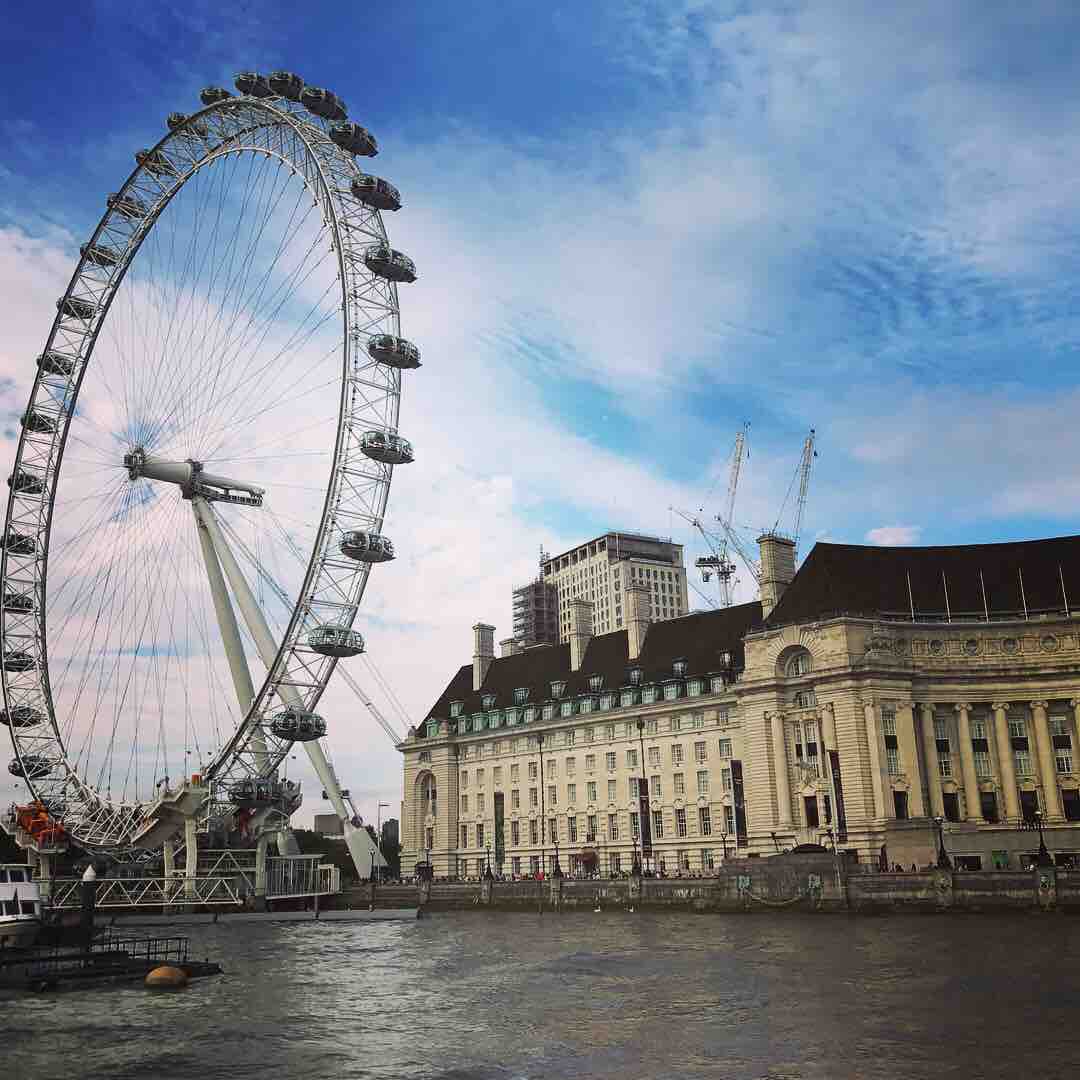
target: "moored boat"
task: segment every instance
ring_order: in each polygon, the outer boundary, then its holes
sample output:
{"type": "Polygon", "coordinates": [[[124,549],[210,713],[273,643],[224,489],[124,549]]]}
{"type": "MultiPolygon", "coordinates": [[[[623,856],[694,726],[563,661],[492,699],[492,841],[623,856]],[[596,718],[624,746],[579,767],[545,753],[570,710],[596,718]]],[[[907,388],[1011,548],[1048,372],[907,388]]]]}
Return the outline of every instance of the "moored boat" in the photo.
{"type": "Polygon", "coordinates": [[[31,867],[20,863],[0,863],[0,949],[26,948],[35,944],[41,929],[42,903],[38,883],[32,879],[31,867]]]}

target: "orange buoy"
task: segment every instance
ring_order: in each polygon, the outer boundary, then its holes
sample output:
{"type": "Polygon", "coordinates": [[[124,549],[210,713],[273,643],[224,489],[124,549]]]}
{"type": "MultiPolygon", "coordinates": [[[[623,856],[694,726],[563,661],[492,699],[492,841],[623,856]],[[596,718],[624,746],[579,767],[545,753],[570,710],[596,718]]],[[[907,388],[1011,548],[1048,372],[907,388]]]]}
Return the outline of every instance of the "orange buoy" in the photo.
{"type": "Polygon", "coordinates": [[[146,976],[144,982],[145,986],[152,989],[180,989],[187,985],[188,977],[185,971],[180,968],[169,965],[162,965],[150,971],[146,976]]]}

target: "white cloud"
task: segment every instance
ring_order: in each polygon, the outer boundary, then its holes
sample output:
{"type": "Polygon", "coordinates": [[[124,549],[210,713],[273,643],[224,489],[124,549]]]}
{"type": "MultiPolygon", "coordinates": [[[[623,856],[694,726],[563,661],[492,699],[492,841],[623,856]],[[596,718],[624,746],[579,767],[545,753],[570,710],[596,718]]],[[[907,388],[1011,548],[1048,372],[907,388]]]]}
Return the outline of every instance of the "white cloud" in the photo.
{"type": "Polygon", "coordinates": [[[868,531],[865,536],[866,543],[878,546],[910,546],[916,544],[922,531],[921,526],[897,525],[877,527],[868,531]]]}

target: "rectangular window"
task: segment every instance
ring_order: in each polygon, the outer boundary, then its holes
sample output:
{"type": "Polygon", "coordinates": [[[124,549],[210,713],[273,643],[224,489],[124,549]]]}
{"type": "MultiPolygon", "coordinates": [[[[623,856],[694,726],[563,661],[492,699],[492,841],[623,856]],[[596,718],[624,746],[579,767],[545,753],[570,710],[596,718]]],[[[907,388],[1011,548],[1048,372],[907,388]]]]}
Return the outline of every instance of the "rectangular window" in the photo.
{"type": "Polygon", "coordinates": [[[510,776],[511,782],[517,782],[519,779],[519,764],[514,764],[510,766],[510,776]]]}
{"type": "Polygon", "coordinates": [[[476,824],[476,846],[481,849],[484,845],[484,824],[476,824]]]}
{"type": "Polygon", "coordinates": [[[608,771],[614,771],[616,768],[616,756],[615,752],[609,752],[605,754],[606,767],[608,771]]]}
{"type": "Polygon", "coordinates": [[[1016,774],[1021,777],[1026,777],[1032,775],[1031,770],[1031,756],[1029,751],[1025,750],[1018,750],[1014,752],[1016,774]]]}
{"type": "Polygon", "coordinates": [[[520,824],[518,820],[515,819],[511,821],[511,842],[512,846],[519,846],[520,842],[520,824]]]}
{"type": "Polygon", "coordinates": [[[663,820],[662,811],[655,809],[652,813],[652,829],[653,839],[662,839],[664,834],[663,827],[663,820]]]}
{"type": "Polygon", "coordinates": [[[538,790],[535,786],[529,789],[529,806],[534,808],[538,806],[539,798],[538,790]]]}
{"type": "Polygon", "coordinates": [[[681,730],[681,717],[677,716],[672,716],[669,721],[669,730],[672,732],[677,732],[681,730]]]}
{"type": "Polygon", "coordinates": [[[618,840],[618,818],[617,814],[608,814],[608,839],[612,841],[618,840]]]}
{"type": "Polygon", "coordinates": [[[677,766],[682,765],[684,760],[683,747],[681,744],[672,744],[671,749],[671,761],[672,765],[677,766]]]}
{"type": "Polygon", "coordinates": [[[528,765],[528,779],[533,780],[537,779],[537,774],[538,767],[536,762],[530,762],[528,765]]]}
{"type": "Polygon", "coordinates": [[[707,770],[699,770],[696,775],[697,783],[697,795],[702,796],[708,795],[709,790],[709,774],[707,770]]]}
{"type": "Polygon", "coordinates": [[[594,804],[597,800],[597,784],[594,780],[587,783],[587,801],[594,804]]]}
{"type": "Polygon", "coordinates": [[[897,775],[901,773],[898,747],[886,747],[887,770],[890,775],[897,775]]]}
{"type": "Polygon", "coordinates": [[[1065,716],[1059,715],[1049,716],[1049,727],[1051,736],[1068,736],[1067,721],[1065,716]]]}
{"type": "Polygon", "coordinates": [[[659,774],[655,774],[650,777],[650,792],[652,799],[657,800],[661,798],[661,778],[659,774]]]}
{"type": "Polygon", "coordinates": [[[973,755],[974,759],[976,774],[978,778],[987,778],[991,776],[992,772],[990,754],[986,751],[975,751],[973,755]]]}
{"type": "Polygon", "coordinates": [[[553,807],[557,805],[557,785],[548,785],[547,793],[548,797],[548,805],[553,807]]]}
{"type": "Polygon", "coordinates": [[[595,731],[592,727],[584,728],[585,736],[585,744],[592,744],[595,740],[595,731]]]}
{"type": "Polygon", "coordinates": [[[951,759],[950,755],[939,753],[938,758],[939,774],[943,777],[952,777],[951,759]]]}
{"type": "Polygon", "coordinates": [[[476,770],[476,785],[483,785],[485,781],[485,769],[481,768],[476,770]]]}
{"type": "Polygon", "coordinates": [[[553,818],[548,820],[548,843],[554,843],[558,840],[557,820],[553,818]]]}
{"type": "Polygon", "coordinates": [[[722,791],[729,793],[733,791],[733,787],[732,770],[729,768],[723,768],[721,771],[721,781],[722,791]]]}
{"type": "Polygon", "coordinates": [[[503,771],[502,767],[495,767],[493,770],[493,781],[496,786],[501,786],[503,771]]]}
{"type": "Polygon", "coordinates": [[[659,767],[661,762],[661,754],[659,746],[654,746],[647,749],[647,757],[649,766],[654,767],[659,767]]]}
{"type": "Polygon", "coordinates": [[[651,685],[643,688],[642,691],[642,704],[650,704],[656,702],[656,687],[651,685]]]}
{"type": "Polygon", "coordinates": [[[576,802],[576,784],[570,783],[567,787],[567,800],[569,805],[574,805],[576,802]]]}
{"type": "Polygon", "coordinates": [[[896,719],[895,706],[887,705],[882,705],[881,714],[882,733],[887,736],[896,736],[896,719]]]}
{"type": "Polygon", "coordinates": [[[529,857],[530,873],[534,877],[539,874],[539,855],[533,855],[529,857]]]}
{"type": "Polygon", "coordinates": [[[613,779],[609,779],[607,782],[607,799],[610,804],[617,800],[617,781],[613,779]]]}
{"type": "Polygon", "coordinates": [[[576,770],[576,759],[572,757],[565,758],[565,772],[568,777],[574,775],[576,770]]]}
{"type": "Polygon", "coordinates": [[[553,718],[554,714],[554,704],[547,704],[542,707],[542,719],[549,720],[553,718]]]}
{"type": "Polygon", "coordinates": [[[702,729],[704,726],[704,713],[700,711],[696,711],[690,715],[690,727],[693,729],[702,729]]]}
{"type": "Polygon", "coordinates": [[[598,820],[596,815],[587,815],[587,825],[586,842],[591,843],[596,843],[598,834],[598,820]]]}
{"type": "Polygon", "coordinates": [[[637,749],[628,749],[626,752],[626,764],[627,768],[634,769],[638,768],[638,753],[637,749]]]}
{"type": "Polygon", "coordinates": [[[718,740],[718,748],[719,756],[724,759],[732,758],[732,742],[730,738],[722,738],[718,740]]]}
{"type": "Polygon", "coordinates": [[[578,831],[577,816],[570,816],[568,819],[568,839],[571,844],[578,844],[578,831]]]}
{"type": "Polygon", "coordinates": [[[468,787],[468,775],[469,775],[467,771],[462,771],[460,775],[460,782],[462,787],[468,787]]]}
{"type": "Polygon", "coordinates": [[[554,758],[549,758],[546,771],[549,776],[555,776],[557,773],[557,760],[554,758]]]}
{"type": "Polygon", "coordinates": [[[679,691],[680,687],[678,683],[674,682],[669,682],[664,685],[664,700],[676,700],[679,695],[679,691]]]}
{"type": "Polygon", "coordinates": [[[1010,738],[1027,738],[1026,722],[1024,717],[1010,716],[1008,720],[1008,727],[1010,738]]]}
{"type": "Polygon", "coordinates": [[[970,731],[972,740],[986,740],[986,723],[985,719],[980,717],[970,719],[970,731]]]}
{"type": "Polygon", "coordinates": [[[681,838],[687,836],[687,824],[685,808],[678,808],[675,810],[676,830],[676,835],[681,838]]]}
{"type": "Polygon", "coordinates": [[[712,871],[715,869],[715,865],[713,853],[711,849],[702,849],[701,853],[702,871],[712,871]]]}
{"type": "Polygon", "coordinates": [[[946,719],[941,716],[935,715],[933,719],[933,723],[935,739],[940,741],[948,739],[948,729],[946,719]]]}
{"type": "Polygon", "coordinates": [[[605,726],[605,739],[608,741],[614,740],[616,736],[615,733],[615,724],[609,724],[605,726]]]}
{"type": "Polygon", "coordinates": [[[461,814],[468,814],[468,794],[461,794],[461,814]]]}
{"type": "Polygon", "coordinates": [[[818,805],[816,796],[804,796],[804,809],[806,825],[810,828],[817,828],[819,825],[819,816],[818,805]]]}
{"type": "Polygon", "coordinates": [[[685,777],[683,773],[679,772],[674,774],[673,778],[674,784],[674,793],[676,797],[681,797],[685,795],[685,777]]]}
{"type": "Polygon", "coordinates": [[[711,816],[709,807],[700,807],[698,811],[699,823],[699,829],[700,835],[705,836],[711,835],[711,816]]]}
{"type": "Polygon", "coordinates": [[[512,809],[516,810],[520,808],[520,790],[515,788],[511,790],[511,805],[512,809]]]}
{"type": "Polygon", "coordinates": [[[706,741],[699,741],[694,744],[695,763],[699,764],[703,764],[707,761],[706,741]]]}
{"type": "Polygon", "coordinates": [[[568,700],[560,703],[560,716],[567,717],[573,715],[573,702],[568,700]]]}
{"type": "Polygon", "coordinates": [[[537,819],[531,819],[529,822],[530,843],[534,845],[539,842],[539,829],[537,819]]]}
{"type": "Polygon", "coordinates": [[[655,719],[647,719],[645,726],[645,735],[653,735],[657,734],[658,728],[658,721],[655,719]]]}
{"type": "Polygon", "coordinates": [[[1057,749],[1055,753],[1056,763],[1056,769],[1059,774],[1071,774],[1073,770],[1072,750],[1057,749]]]}
{"type": "Polygon", "coordinates": [[[476,796],[476,808],[478,812],[483,812],[485,808],[485,797],[483,793],[478,793],[476,796]]]}
{"type": "Polygon", "coordinates": [[[725,822],[724,827],[727,835],[731,835],[736,833],[736,820],[733,806],[728,805],[724,805],[724,814],[725,822]]]}
{"type": "Polygon", "coordinates": [[[462,848],[468,847],[468,826],[463,824],[460,828],[461,837],[460,844],[462,848]]]}
{"type": "Polygon", "coordinates": [[[593,754],[587,754],[585,760],[585,767],[587,772],[591,772],[595,770],[596,764],[596,756],[593,754]]]}
{"type": "Polygon", "coordinates": [[[521,856],[514,856],[511,860],[511,871],[513,876],[518,877],[521,875],[521,856]]]}
{"type": "Polygon", "coordinates": [[[631,811],[630,816],[630,822],[631,834],[634,840],[638,840],[640,837],[640,832],[639,813],[631,811]]]}

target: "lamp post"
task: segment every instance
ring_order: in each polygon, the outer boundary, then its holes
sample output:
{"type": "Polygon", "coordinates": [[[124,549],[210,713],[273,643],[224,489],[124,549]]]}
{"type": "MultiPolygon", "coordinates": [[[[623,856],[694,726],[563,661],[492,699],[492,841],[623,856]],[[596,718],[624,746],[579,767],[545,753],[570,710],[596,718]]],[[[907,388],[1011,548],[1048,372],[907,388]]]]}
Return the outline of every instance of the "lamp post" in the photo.
{"type": "Polygon", "coordinates": [[[723,858],[725,865],[727,858],[727,851],[726,844],[727,840],[726,821],[722,828],[721,835],[723,851],[723,858]]]}
{"type": "Polygon", "coordinates": [[[558,834],[556,833],[554,844],[554,858],[553,877],[557,878],[561,878],[564,876],[559,859],[559,849],[558,834]]]}
{"type": "Polygon", "coordinates": [[[492,880],[493,875],[492,875],[490,858],[491,848],[490,841],[486,845],[486,861],[485,878],[488,880],[492,880]]]}
{"type": "Polygon", "coordinates": [[[944,824],[944,818],[939,815],[934,818],[934,820],[938,835],[938,843],[937,866],[940,869],[952,870],[952,866],[951,861],[945,849],[943,828],[944,824]]]}
{"type": "Polygon", "coordinates": [[[541,853],[540,868],[542,878],[546,873],[546,837],[547,833],[544,766],[543,756],[544,732],[538,732],[536,736],[539,749],[540,779],[541,813],[540,831],[541,835],[541,853]]]}
{"type": "Polygon", "coordinates": [[[1053,865],[1053,860],[1045,845],[1043,827],[1043,815],[1040,810],[1036,810],[1034,814],[1039,833],[1040,843],[1038,855],[1038,865],[1041,867],[1048,867],[1053,865]]]}
{"type": "Polygon", "coordinates": [[[635,876],[640,876],[642,869],[641,862],[638,853],[637,835],[631,829],[633,851],[632,860],[632,866],[631,873],[635,876]]]}

